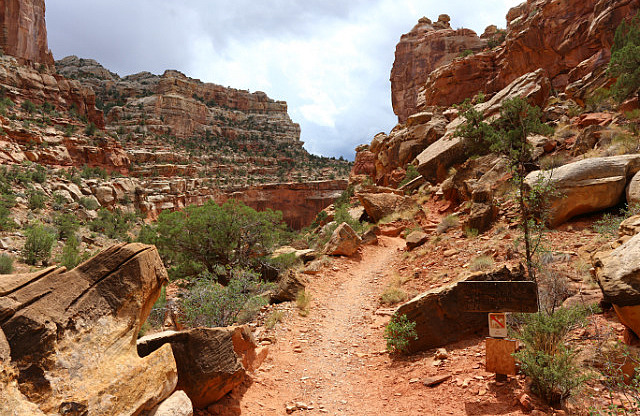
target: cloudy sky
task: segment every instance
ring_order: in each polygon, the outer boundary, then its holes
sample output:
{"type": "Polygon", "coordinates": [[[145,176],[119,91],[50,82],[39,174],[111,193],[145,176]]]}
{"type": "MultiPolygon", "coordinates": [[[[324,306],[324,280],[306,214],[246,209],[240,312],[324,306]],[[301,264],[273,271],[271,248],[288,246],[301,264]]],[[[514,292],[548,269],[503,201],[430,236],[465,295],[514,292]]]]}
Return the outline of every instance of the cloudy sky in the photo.
{"type": "Polygon", "coordinates": [[[397,121],[391,107],[389,77],[394,58],[395,47],[402,34],[408,32],[423,15],[435,21],[440,13],[450,14],[452,28],[469,27],[480,34],[489,23],[504,27],[507,10],[521,0],[487,0],[480,2],[464,0],[279,0],[48,0],[46,14],[49,44],[56,60],[72,54],[97,60],[106,67],[122,76],[143,71],[161,74],[167,69],[177,69],[191,77],[235,88],[266,92],[272,99],[288,101],[290,117],[302,126],[302,138],[308,151],[327,156],[342,156],[352,159],[357,144],[368,143],[377,132],[390,130],[397,121]]]}

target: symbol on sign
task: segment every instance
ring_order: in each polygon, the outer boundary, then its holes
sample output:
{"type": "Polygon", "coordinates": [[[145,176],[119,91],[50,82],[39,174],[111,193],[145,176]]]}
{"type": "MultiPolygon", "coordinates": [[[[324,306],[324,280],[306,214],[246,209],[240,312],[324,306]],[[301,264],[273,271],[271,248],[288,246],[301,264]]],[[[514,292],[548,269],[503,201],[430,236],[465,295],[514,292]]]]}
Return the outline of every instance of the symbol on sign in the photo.
{"type": "Polygon", "coordinates": [[[491,337],[502,338],[508,337],[507,336],[506,313],[489,313],[489,333],[491,337]]]}

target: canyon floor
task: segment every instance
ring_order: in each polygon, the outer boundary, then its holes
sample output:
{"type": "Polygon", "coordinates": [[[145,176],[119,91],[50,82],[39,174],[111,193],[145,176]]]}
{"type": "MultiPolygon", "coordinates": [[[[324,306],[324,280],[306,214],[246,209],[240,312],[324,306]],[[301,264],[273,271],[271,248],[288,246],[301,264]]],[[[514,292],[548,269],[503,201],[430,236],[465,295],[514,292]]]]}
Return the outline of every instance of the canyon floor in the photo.
{"type": "Polygon", "coordinates": [[[342,415],[437,415],[519,415],[524,413],[514,403],[517,393],[522,390],[522,379],[512,377],[508,383],[496,383],[494,375],[484,371],[484,341],[478,338],[448,347],[448,357],[438,365],[432,352],[406,357],[393,357],[386,353],[383,332],[393,310],[379,307],[379,296],[401,265],[405,242],[402,238],[381,237],[378,246],[365,246],[357,258],[336,258],[326,273],[311,279],[307,289],[313,297],[309,315],[303,318],[293,309],[276,330],[276,342],[270,346],[269,356],[237,402],[243,415],[286,415],[286,407],[296,408],[295,413],[342,415]],[[426,377],[451,373],[451,379],[435,387],[427,387],[422,383],[426,377]]]}

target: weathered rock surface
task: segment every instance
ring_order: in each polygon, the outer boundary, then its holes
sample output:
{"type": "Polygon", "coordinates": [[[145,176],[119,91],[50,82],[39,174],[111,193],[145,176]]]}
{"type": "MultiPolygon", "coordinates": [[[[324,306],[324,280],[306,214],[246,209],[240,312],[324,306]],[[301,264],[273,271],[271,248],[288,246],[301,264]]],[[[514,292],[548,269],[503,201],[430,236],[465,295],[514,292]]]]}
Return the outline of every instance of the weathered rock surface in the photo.
{"type": "Polygon", "coordinates": [[[248,327],[209,328],[200,328],[179,332],[169,331],[141,338],[138,342],[138,353],[144,357],[165,346],[170,345],[176,360],[178,371],[178,380],[177,389],[185,391],[195,408],[204,408],[217,401],[245,380],[246,372],[254,370],[264,358],[264,352],[259,350],[248,327]]]}
{"type": "Polygon", "coordinates": [[[292,270],[288,270],[284,276],[280,277],[276,288],[271,297],[271,301],[276,303],[290,301],[295,301],[298,293],[305,290],[305,283],[303,279],[299,274],[292,270]]]}
{"type": "Polygon", "coordinates": [[[640,234],[636,234],[623,244],[612,251],[596,253],[593,260],[596,273],[596,279],[604,295],[604,300],[613,304],[621,322],[638,335],[640,330],[640,234]]]}
{"type": "Polygon", "coordinates": [[[185,392],[181,390],[178,390],[165,400],[155,409],[150,412],[149,416],[193,416],[193,406],[190,399],[185,392]]]}
{"type": "Polygon", "coordinates": [[[412,250],[422,245],[428,241],[429,235],[422,231],[415,231],[406,236],[406,243],[407,249],[412,250]]]}
{"type": "Polygon", "coordinates": [[[596,87],[593,82],[603,71],[608,62],[615,29],[624,17],[633,15],[640,6],[639,0],[614,1],[610,0],[571,0],[566,2],[544,1],[526,2],[510,10],[507,16],[507,33],[505,43],[499,48],[455,60],[434,70],[424,83],[425,89],[418,101],[424,106],[441,105],[447,106],[457,103],[482,91],[487,94],[492,94],[502,89],[518,77],[541,68],[545,70],[555,90],[568,92],[574,95],[583,96],[582,89],[587,86],[596,87]]]}
{"type": "Polygon", "coordinates": [[[356,253],[362,241],[355,231],[346,223],[342,223],[334,230],[324,249],[325,254],[337,256],[351,256],[356,253]]]}
{"type": "Polygon", "coordinates": [[[0,38],[0,46],[4,53],[18,58],[23,64],[28,62],[49,65],[53,65],[53,57],[48,47],[47,32],[45,18],[45,0],[4,0],[0,6],[0,24],[2,28],[2,34],[0,38]]]}
{"type": "MultiPolygon", "coordinates": [[[[165,347],[142,359],[137,354],[135,339],[163,285],[167,280],[167,275],[155,247],[139,244],[119,244],[106,250],[72,270],[49,268],[36,273],[0,276],[0,326],[5,334],[11,351],[11,360],[18,372],[18,387],[21,393],[45,413],[112,415],[117,414],[138,414],[149,411],[172,393],[178,380],[176,366],[170,347],[165,347]]],[[[10,379],[6,385],[15,387],[15,382],[10,379]]]]}
{"type": "Polygon", "coordinates": [[[459,281],[495,281],[524,280],[524,270],[511,270],[504,268],[488,273],[475,273],[452,284],[435,289],[419,295],[401,306],[395,311],[396,315],[406,315],[409,320],[416,323],[417,340],[409,341],[409,352],[415,352],[422,351],[443,346],[483,332],[487,330],[487,315],[483,313],[463,312],[460,308],[460,290],[458,285],[459,281]]]}
{"type": "Polygon", "coordinates": [[[624,196],[628,179],[632,177],[640,170],[640,155],[625,155],[619,156],[586,159],[565,165],[550,171],[539,171],[531,172],[525,179],[528,186],[533,186],[540,177],[554,185],[555,193],[551,198],[548,221],[550,226],[556,226],[575,216],[608,208],[619,204],[624,196]]]}
{"type": "Polygon", "coordinates": [[[420,19],[417,25],[409,32],[403,35],[396,48],[394,64],[391,73],[392,105],[400,123],[404,123],[408,117],[416,112],[417,105],[416,101],[418,89],[424,84],[428,75],[435,69],[454,60],[463,52],[468,50],[475,52],[482,50],[486,46],[487,41],[478,37],[476,33],[468,29],[451,29],[447,15],[442,15],[435,24],[425,17],[420,19]]]}
{"type": "Polygon", "coordinates": [[[374,222],[378,222],[382,218],[395,212],[410,209],[416,206],[414,201],[411,198],[397,195],[392,193],[359,193],[357,196],[360,202],[363,206],[367,214],[374,222]]]}

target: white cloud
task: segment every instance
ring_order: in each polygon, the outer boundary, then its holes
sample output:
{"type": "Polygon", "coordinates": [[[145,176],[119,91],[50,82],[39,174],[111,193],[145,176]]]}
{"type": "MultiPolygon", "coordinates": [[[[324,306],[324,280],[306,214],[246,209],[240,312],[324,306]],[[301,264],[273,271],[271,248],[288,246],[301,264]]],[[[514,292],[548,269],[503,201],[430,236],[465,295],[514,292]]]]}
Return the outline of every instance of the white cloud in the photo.
{"type": "Polygon", "coordinates": [[[480,34],[489,23],[504,26],[507,9],[520,2],[513,0],[489,0],[482,2],[451,0],[445,4],[432,0],[193,0],[176,6],[172,0],[115,0],[108,2],[80,0],[57,0],[47,3],[47,17],[50,45],[57,59],[72,54],[95,59],[122,75],[147,70],[160,74],[166,69],[178,69],[195,78],[240,89],[261,90],[276,100],[287,100],[291,117],[302,126],[302,140],[309,151],[326,155],[352,157],[356,144],[370,141],[373,134],[392,129],[396,119],[391,109],[389,76],[397,43],[401,35],[409,31],[421,16],[436,19],[441,12],[451,15],[453,27],[470,27],[480,34]]]}

